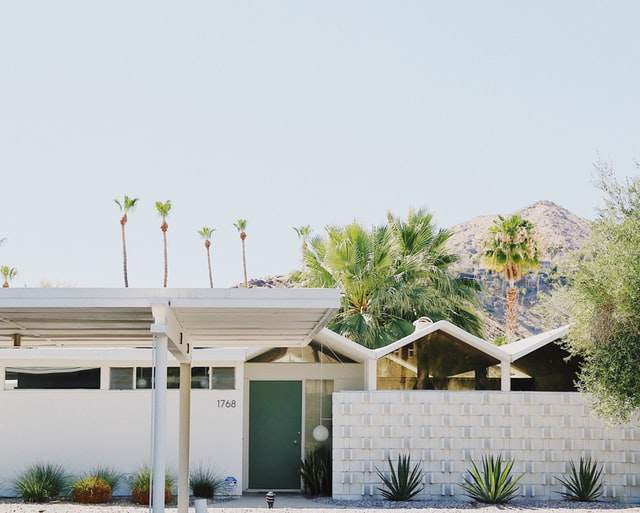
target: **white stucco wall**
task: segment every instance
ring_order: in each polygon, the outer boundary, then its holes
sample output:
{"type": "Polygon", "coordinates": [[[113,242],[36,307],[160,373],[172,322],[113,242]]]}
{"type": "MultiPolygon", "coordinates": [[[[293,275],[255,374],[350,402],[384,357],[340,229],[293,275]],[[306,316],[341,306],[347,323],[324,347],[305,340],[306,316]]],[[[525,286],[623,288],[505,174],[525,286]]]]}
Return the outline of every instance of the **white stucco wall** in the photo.
{"type": "MultiPolygon", "coordinates": [[[[12,484],[17,472],[36,462],[49,462],[62,465],[66,470],[76,475],[86,472],[99,465],[112,467],[129,474],[142,464],[151,464],[151,390],[0,390],[0,496],[14,496],[12,484]]],[[[192,390],[191,443],[191,458],[192,466],[202,463],[211,467],[223,477],[232,476],[238,480],[237,495],[242,489],[242,430],[243,395],[239,386],[237,390],[192,390]],[[235,407],[221,406],[220,401],[235,401],[235,407]]],[[[168,417],[167,463],[172,472],[177,473],[178,421],[178,390],[168,390],[168,417]]],[[[129,492],[125,488],[118,491],[123,494],[129,492]]]]}
{"type": "Polygon", "coordinates": [[[389,470],[387,458],[396,463],[399,454],[410,454],[412,463],[420,463],[424,471],[424,491],[415,498],[469,500],[459,485],[472,461],[479,465],[483,454],[499,455],[514,460],[514,475],[524,474],[520,482],[520,495],[528,498],[561,499],[561,487],[553,477],[566,475],[569,470],[569,461],[579,462],[581,456],[589,456],[604,467],[605,498],[622,502],[640,503],[640,428],[629,426],[607,427],[590,413],[581,395],[576,393],[532,392],[377,391],[373,392],[337,392],[333,396],[333,497],[344,499],[357,499],[365,496],[381,497],[378,489],[382,484],[375,469],[389,470]]]}

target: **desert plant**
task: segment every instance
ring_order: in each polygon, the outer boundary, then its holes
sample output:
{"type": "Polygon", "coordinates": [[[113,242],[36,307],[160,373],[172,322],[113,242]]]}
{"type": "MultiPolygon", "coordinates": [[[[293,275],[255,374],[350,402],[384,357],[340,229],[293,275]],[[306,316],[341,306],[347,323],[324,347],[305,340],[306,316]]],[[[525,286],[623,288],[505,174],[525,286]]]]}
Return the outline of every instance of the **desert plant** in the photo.
{"type": "Polygon", "coordinates": [[[120,482],[122,478],[122,473],[111,467],[97,466],[90,471],[87,475],[87,477],[93,477],[101,479],[107,482],[111,488],[112,491],[114,491],[120,482]]]}
{"type": "Polygon", "coordinates": [[[390,458],[387,459],[391,470],[391,475],[390,479],[380,470],[376,469],[378,475],[386,488],[378,488],[385,499],[393,501],[404,501],[409,500],[423,489],[421,482],[422,476],[422,468],[417,464],[411,469],[410,455],[398,455],[397,470],[393,465],[390,458]]]}
{"type": "Polygon", "coordinates": [[[598,468],[597,462],[592,461],[590,457],[585,459],[581,457],[578,470],[573,461],[570,461],[570,475],[566,478],[556,476],[555,478],[567,488],[567,492],[560,492],[565,498],[570,500],[590,502],[595,500],[602,495],[603,491],[602,474],[603,470],[602,467],[598,468]]]}
{"type": "Polygon", "coordinates": [[[479,502],[494,504],[502,504],[507,502],[513,498],[517,492],[517,484],[522,475],[515,478],[511,475],[513,461],[503,462],[502,457],[487,456],[483,454],[482,461],[482,472],[472,461],[472,468],[468,470],[471,480],[465,477],[464,482],[461,486],[465,491],[467,496],[479,502]]]}
{"type": "MultiPolygon", "coordinates": [[[[130,480],[131,492],[131,501],[138,504],[147,505],[150,503],[151,487],[151,478],[152,474],[149,465],[143,465],[136,470],[130,480]]],[[[172,497],[171,489],[174,483],[174,477],[169,471],[165,475],[165,503],[169,503],[171,501],[172,497]]]]}
{"type": "Polygon", "coordinates": [[[219,493],[225,480],[219,476],[211,469],[201,464],[190,472],[190,483],[194,496],[204,498],[213,499],[215,495],[219,493]]]}
{"type": "Polygon", "coordinates": [[[330,446],[320,445],[314,449],[307,451],[305,459],[301,461],[300,470],[304,485],[304,490],[306,494],[313,496],[331,496],[332,463],[330,446]]]}
{"type": "Polygon", "coordinates": [[[18,496],[22,498],[25,502],[45,502],[57,498],[66,491],[69,480],[69,476],[62,466],[49,463],[35,463],[19,474],[15,482],[15,486],[18,496]]]}
{"type": "Polygon", "coordinates": [[[105,503],[110,501],[112,494],[112,488],[107,481],[101,478],[93,476],[89,476],[80,479],[74,482],[71,487],[71,499],[76,502],[88,504],[92,504],[105,503]]]}

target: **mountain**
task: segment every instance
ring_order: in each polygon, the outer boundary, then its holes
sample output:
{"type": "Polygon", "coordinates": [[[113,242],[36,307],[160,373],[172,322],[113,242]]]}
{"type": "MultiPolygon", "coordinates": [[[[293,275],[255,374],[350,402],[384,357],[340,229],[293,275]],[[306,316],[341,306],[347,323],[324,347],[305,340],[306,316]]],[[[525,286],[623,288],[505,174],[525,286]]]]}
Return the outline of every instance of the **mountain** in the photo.
{"type": "MultiPolygon", "coordinates": [[[[553,277],[549,275],[556,263],[569,254],[580,249],[590,232],[590,221],[575,215],[566,209],[550,201],[540,201],[509,214],[502,214],[505,218],[517,213],[534,225],[541,246],[541,264],[539,270],[522,279],[515,285],[520,289],[517,336],[521,338],[541,332],[543,328],[542,318],[535,310],[538,300],[538,295],[551,292],[553,277]]],[[[488,272],[482,258],[484,242],[489,234],[489,228],[498,217],[497,214],[477,217],[449,228],[452,233],[447,246],[460,257],[456,265],[457,271],[477,277],[481,284],[481,309],[485,324],[485,335],[488,341],[504,336],[505,316],[505,303],[507,284],[501,276],[488,272]]]]}
{"type": "MultiPolygon", "coordinates": [[[[548,263],[553,263],[567,254],[578,250],[589,233],[589,221],[573,214],[566,209],[550,201],[540,201],[509,214],[502,214],[506,217],[517,214],[533,223],[541,243],[543,267],[548,263]]],[[[482,246],[489,233],[489,229],[499,214],[477,217],[448,228],[453,234],[448,242],[448,247],[461,258],[456,266],[460,269],[469,271],[485,267],[482,261],[482,246]]]]}

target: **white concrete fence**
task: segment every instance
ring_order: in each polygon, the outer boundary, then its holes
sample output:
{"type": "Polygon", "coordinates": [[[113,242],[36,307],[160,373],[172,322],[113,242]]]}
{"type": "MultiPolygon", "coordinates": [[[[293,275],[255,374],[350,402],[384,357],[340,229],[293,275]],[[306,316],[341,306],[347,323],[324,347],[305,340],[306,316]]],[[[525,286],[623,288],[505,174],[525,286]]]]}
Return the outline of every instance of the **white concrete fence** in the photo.
{"type": "Polygon", "coordinates": [[[577,466],[581,457],[590,457],[602,466],[605,486],[604,499],[640,504],[640,428],[629,426],[608,427],[592,415],[580,394],[559,392],[420,391],[377,391],[373,392],[338,392],[333,394],[333,497],[339,499],[379,498],[382,484],[376,470],[389,471],[388,457],[396,466],[399,453],[410,455],[412,464],[422,464],[424,489],[415,499],[448,500],[470,500],[460,486],[473,460],[479,466],[483,455],[501,455],[508,460],[514,460],[513,475],[524,474],[519,483],[519,495],[528,499],[559,500],[564,488],[554,477],[567,477],[572,460],[577,466]]]}

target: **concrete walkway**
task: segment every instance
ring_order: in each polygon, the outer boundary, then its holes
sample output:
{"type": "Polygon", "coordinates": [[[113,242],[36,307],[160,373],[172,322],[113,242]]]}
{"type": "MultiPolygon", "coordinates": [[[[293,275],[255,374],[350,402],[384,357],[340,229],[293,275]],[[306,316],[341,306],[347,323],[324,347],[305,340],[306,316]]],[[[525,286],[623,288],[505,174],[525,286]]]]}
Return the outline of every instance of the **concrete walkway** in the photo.
{"type": "MultiPolygon", "coordinates": [[[[241,497],[239,496],[229,500],[219,501],[214,501],[207,504],[207,509],[227,509],[231,508],[250,509],[268,509],[268,505],[266,499],[266,493],[258,492],[244,492],[241,497]]],[[[326,508],[326,505],[308,498],[299,493],[285,492],[275,492],[275,497],[273,507],[275,509],[315,509],[326,508]]]]}

